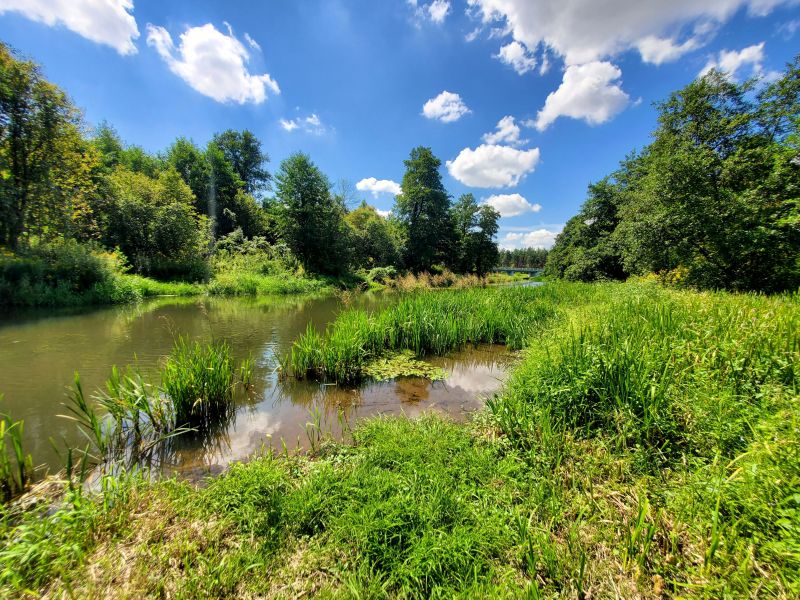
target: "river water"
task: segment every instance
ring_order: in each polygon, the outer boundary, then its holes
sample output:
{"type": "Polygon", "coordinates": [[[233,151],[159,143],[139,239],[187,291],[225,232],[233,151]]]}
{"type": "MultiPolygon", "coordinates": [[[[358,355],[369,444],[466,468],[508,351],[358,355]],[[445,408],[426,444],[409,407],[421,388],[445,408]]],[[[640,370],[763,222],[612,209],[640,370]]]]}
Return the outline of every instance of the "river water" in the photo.
{"type": "MultiPolygon", "coordinates": [[[[162,464],[163,470],[191,477],[217,472],[231,461],[243,459],[264,447],[296,449],[308,447],[317,429],[340,438],[358,419],[372,415],[404,413],[413,417],[427,410],[441,411],[459,420],[483,405],[484,399],[499,388],[510,357],[500,347],[480,346],[430,360],[447,372],[447,379],[438,383],[412,377],[348,388],[311,382],[280,379],[276,370],[278,356],[285,354],[310,321],[321,331],[344,307],[338,298],[277,297],[252,299],[216,298],[185,299],[160,298],[138,304],[77,311],[41,311],[0,316],[0,394],[5,394],[0,410],[24,421],[26,450],[32,453],[35,463],[53,472],[62,467],[65,445],[84,446],[86,442],[72,422],[64,418],[67,393],[76,371],[88,396],[104,384],[113,366],[135,364],[154,381],[178,334],[204,341],[227,340],[237,361],[251,355],[255,361],[253,389],[238,394],[236,416],[226,428],[203,441],[187,436],[176,438],[162,464]]],[[[348,305],[372,310],[392,301],[390,295],[362,294],[348,305]]]]}

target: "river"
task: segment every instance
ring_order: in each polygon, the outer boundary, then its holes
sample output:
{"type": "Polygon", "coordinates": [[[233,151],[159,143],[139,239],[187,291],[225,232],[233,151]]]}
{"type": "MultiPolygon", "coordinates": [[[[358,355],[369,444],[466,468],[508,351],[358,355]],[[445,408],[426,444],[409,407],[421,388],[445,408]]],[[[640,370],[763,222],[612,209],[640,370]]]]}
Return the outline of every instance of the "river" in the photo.
{"type": "MultiPolygon", "coordinates": [[[[444,369],[448,377],[439,383],[410,377],[351,388],[279,378],[277,358],[289,350],[292,342],[312,322],[320,331],[344,308],[339,298],[280,297],[251,299],[202,297],[190,299],[160,298],[138,304],[81,310],[24,312],[0,317],[0,394],[5,394],[0,410],[24,421],[26,450],[32,454],[36,465],[53,472],[62,467],[65,447],[86,445],[75,424],[62,416],[75,371],[79,372],[84,390],[89,396],[105,383],[113,366],[135,364],[157,384],[157,373],[178,334],[201,340],[227,340],[237,361],[251,355],[255,362],[253,387],[237,395],[237,413],[228,427],[202,442],[189,436],[176,440],[160,468],[192,478],[220,471],[231,461],[243,459],[264,447],[307,448],[316,428],[307,424],[319,425],[323,432],[340,437],[361,418],[379,414],[404,413],[413,417],[426,410],[440,411],[460,420],[483,404],[483,399],[498,389],[510,358],[500,347],[481,346],[430,360],[444,369]]],[[[371,311],[391,301],[391,294],[361,294],[348,304],[371,311]]]]}

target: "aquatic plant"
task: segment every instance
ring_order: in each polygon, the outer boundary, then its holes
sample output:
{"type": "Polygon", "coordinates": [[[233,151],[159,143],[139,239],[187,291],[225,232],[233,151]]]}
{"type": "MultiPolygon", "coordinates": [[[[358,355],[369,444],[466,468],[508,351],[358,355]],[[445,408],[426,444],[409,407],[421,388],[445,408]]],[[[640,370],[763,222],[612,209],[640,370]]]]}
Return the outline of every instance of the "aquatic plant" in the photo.
{"type": "Polygon", "coordinates": [[[373,314],[360,310],[345,310],[321,335],[310,325],[305,333],[298,338],[282,364],[284,371],[297,377],[315,377],[337,382],[356,381],[364,377],[364,365],[379,358],[387,351],[411,350],[418,358],[429,354],[440,355],[469,344],[488,343],[503,343],[513,350],[525,346],[533,332],[556,313],[554,302],[543,293],[533,288],[472,288],[465,290],[450,290],[419,292],[404,297],[392,306],[373,314]]]}
{"type": "Polygon", "coordinates": [[[384,356],[365,365],[363,372],[366,376],[379,381],[394,379],[400,377],[420,377],[432,380],[442,380],[446,378],[444,370],[427,362],[416,359],[412,351],[406,350],[384,356]]]}
{"type": "MultiPolygon", "coordinates": [[[[24,429],[24,421],[13,421],[8,414],[0,412],[0,502],[6,501],[23,492],[30,481],[33,469],[32,458],[30,454],[25,453],[22,440],[24,429]]],[[[0,403],[4,395],[0,394],[0,403]]]]}
{"type": "Polygon", "coordinates": [[[172,352],[164,364],[161,375],[163,392],[169,397],[173,407],[176,424],[198,428],[204,428],[228,417],[233,411],[234,365],[229,345],[225,342],[216,342],[202,344],[179,337],[175,342],[172,352]]]}

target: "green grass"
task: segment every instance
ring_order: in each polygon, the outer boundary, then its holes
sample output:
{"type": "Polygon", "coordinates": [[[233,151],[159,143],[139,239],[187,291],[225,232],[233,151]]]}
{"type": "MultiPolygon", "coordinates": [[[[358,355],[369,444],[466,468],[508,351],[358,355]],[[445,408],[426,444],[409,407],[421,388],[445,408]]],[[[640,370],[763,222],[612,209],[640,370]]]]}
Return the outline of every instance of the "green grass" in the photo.
{"type": "Polygon", "coordinates": [[[312,456],[259,456],[198,488],[184,482],[108,477],[100,494],[68,493],[59,509],[47,512],[47,501],[25,511],[4,507],[0,515],[0,595],[70,594],[79,597],[226,597],[579,598],[583,597],[792,598],[800,596],[800,409],[797,364],[800,353],[800,307],[797,296],[773,297],[673,291],[646,284],[550,285],[539,288],[431,293],[405,299],[406,307],[372,315],[350,312],[324,335],[304,335],[312,365],[351,333],[411,348],[415,342],[426,352],[468,342],[477,331],[504,333],[504,311],[527,323],[516,343],[525,348],[504,389],[472,423],[460,426],[438,417],[369,419],[354,430],[352,443],[321,442],[312,456]],[[437,302],[442,313],[469,323],[474,314],[494,315],[493,329],[435,319],[437,302]],[[382,338],[377,337],[377,322],[386,325],[382,338]]]}
{"type": "Polygon", "coordinates": [[[191,343],[183,338],[179,338],[162,370],[162,387],[166,396],[170,399],[175,415],[175,424],[201,429],[226,421],[233,414],[234,364],[228,343],[220,342],[202,345],[198,342],[191,343]]]}
{"type": "Polygon", "coordinates": [[[248,296],[317,293],[330,290],[327,284],[319,279],[308,278],[285,274],[277,275],[262,275],[257,273],[243,272],[219,273],[208,285],[208,293],[212,295],[237,296],[248,296]]]}
{"type": "MultiPolygon", "coordinates": [[[[22,492],[26,487],[32,475],[33,467],[31,455],[24,452],[22,441],[24,426],[24,421],[12,421],[11,417],[5,413],[0,412],[0,502],[7,501],[22,492]]],[[[0,394],[0,405],[4,395],[0,394]]]]}
{"type": "Polygon", "coordinates": [[[374,314],[361,310],[349,310],[343,313],[320,335],[310,324],[306,333],[297,340],[282,365],[287,374],[298,377],[314,377],[336,382],[357,381],[363,377],[365,366],[389,351],[410,350],[420,357],[430,354],[441,355],[468,344],[489,343],[505,343],[512,349],[518,349],[526,345],[531,335],[555,314],[554,301],[547,293],[535,294],[520,288],[474,288],[466,290],[447,290],[419,292],[408,295],[387,309],[374,314]]]}

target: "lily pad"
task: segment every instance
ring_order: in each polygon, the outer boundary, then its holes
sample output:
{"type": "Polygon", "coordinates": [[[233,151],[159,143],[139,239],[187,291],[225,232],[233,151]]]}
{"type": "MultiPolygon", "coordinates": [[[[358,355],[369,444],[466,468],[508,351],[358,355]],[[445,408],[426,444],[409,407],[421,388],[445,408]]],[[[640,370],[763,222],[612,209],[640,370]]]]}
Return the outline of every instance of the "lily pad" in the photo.
{"type": "Polygon", "coordinates": [[[375,380],[381,381],[393,379],[399,377],[421,377],[433,380],[443,380],[446,376],[444,370],[424,361],[417,359],[412,351],[405,350],[400,352],[384,356],[369,363],[364,369],[364,373],[375,380]]]}

